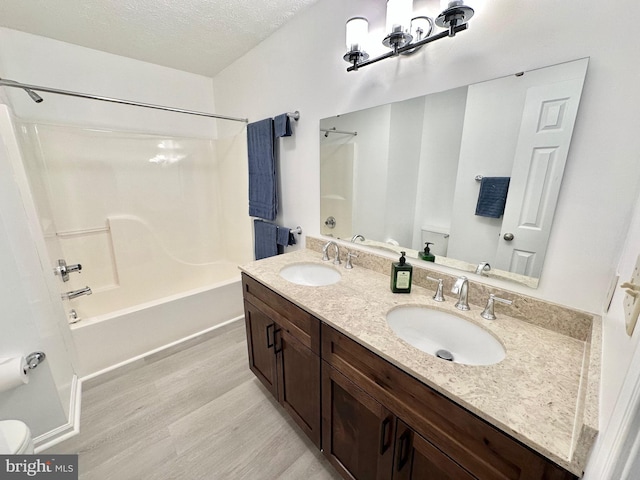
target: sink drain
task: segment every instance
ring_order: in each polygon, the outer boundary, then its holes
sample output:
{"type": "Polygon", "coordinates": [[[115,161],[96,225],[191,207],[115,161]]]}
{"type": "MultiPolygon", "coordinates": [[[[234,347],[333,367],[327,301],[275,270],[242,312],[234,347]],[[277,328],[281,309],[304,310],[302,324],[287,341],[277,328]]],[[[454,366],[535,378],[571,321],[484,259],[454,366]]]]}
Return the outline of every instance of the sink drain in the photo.
{"type": "Polygon", "coordinates": [[[452,353],[447,350],[441,349],[436,352],[436,356],[447,361],[453,361],[454,357],[453,357],[452,353]]]}

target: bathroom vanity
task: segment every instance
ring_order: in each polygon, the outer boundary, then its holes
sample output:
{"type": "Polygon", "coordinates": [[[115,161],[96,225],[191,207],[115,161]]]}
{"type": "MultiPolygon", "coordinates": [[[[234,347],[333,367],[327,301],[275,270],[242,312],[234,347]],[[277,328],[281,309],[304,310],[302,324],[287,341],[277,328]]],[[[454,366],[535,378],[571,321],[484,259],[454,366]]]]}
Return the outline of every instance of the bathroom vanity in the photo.
{"type": "MultiPolygon", "coordinates": [[[[471,312],[458,312],[496,336],[506,349],[506,358],[495,365],[479,366],[447,362],[423,352],[399,339],[386,323],[385,313],[395,307],[410,304],[454,312],[452,297],[440,304],[432,300],[433,291],[415,284],[410,296],[389,293],[388,276],[376,271],[389,265],[389,260],[362,251],[353,271],[335,266],[341,275],[339,282],[323,286],[301,286],[279,276],[283,267],[298,264],[323,264],[320,253],[308,249],[243,265],[243,288],[250,367],[253,372],[344,478],[367,479],[435,478],[440,479],[570,479],[581,476],[588,451],[597,433],[597,385],[599,381],[599,318],[549,305],[546,322],[574,317],[556,330],[512,317],[496,307],[497,320],[491,322],[479,318],[482,307],[472,301],[471,312]]],[[[512,295],[514,312],[519,308],[531,312],[538,307],[532,299],[512,295]]],[[[442,273],[415,270],[417,283],[427,274],[443,277],[442,273]]],[[[306,246],[317,249],[319,242],[308,237],[306,246]]],[[[469,291],[478,293],[482,287],[472,282],[469,291]]]]}

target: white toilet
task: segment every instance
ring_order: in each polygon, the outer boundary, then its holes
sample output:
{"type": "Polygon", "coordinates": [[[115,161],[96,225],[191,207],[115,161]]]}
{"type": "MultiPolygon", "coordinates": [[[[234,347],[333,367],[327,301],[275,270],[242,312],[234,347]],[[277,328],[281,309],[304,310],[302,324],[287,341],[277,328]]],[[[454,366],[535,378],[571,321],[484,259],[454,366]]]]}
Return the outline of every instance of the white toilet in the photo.
{"type": "Polygon", "coordinates": [[[0,454],[13,454],[22,455],[34,453],[34,447],[30,430],[25,423],[18,420],[4,420],[0,422],[0,454]]]}

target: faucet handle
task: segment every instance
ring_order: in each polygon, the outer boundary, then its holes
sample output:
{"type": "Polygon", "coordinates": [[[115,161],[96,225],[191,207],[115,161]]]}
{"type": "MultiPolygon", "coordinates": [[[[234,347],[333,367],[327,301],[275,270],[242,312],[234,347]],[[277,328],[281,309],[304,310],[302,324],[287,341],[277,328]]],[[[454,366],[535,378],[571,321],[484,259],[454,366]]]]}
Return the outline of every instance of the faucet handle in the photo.
{"type": "Polygon", "coordinates": [[[485,308],[481,314],[481,317],[490,320],[494,320],[497,318],[494,312],[494,305],[495,301],[508,305],[511,305],[513,302],[509,300],[498,297],[493,294],[490,294],[485,308]]]}
{"type": "Polygon", "coordinates": [[[352,258],[358,258],[358,256],[357,254],[353,252],[347,251],[346,261],[345,268],[348,269],[353,269],[352,258]]]}
{"type": "Polygon", "coordinates": [[[433,281],[438,282],[438,286],[436,292],[433,297],[433,301],[434,300],[438,302],[442,302],[446,301],[443,295],[443,279],[438,279],[428,276],[427,275],[427,279],[433,281]]]}
{"type": "Polygon", "coordinates": [[[491,269],[491,265],[487,262],[482,262],[477,265],[475,273],[480,275],[483,276],[488,276],[488,273],[491,269]]]}

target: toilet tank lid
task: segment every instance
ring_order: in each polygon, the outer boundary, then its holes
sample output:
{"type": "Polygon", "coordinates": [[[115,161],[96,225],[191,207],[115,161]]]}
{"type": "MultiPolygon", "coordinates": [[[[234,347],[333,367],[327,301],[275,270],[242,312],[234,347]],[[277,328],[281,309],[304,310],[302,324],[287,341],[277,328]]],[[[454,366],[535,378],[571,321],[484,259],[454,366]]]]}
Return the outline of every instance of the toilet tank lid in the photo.
{"type": "Polygon", "coordinates": [[[0,422],[0,434],[4,437],[5,441],[9,448],[9,453],[15,453],[20,451],[30,440],[30,432],[26,424],[18,420],[4,420],[0,422]]]}

